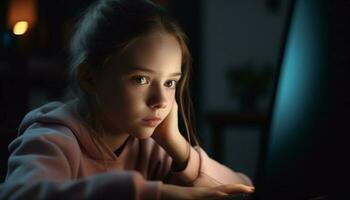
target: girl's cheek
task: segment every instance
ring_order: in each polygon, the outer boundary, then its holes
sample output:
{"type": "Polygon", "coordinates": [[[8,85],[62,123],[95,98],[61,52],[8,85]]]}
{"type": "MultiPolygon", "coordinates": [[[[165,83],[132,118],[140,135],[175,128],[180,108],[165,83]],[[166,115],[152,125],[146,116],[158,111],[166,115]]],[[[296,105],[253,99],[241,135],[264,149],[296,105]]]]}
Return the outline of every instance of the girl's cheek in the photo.
{"type": "Polygon", "coordinates": [[[175,89],[173,89],[169,91],[168,95],[168,99],[172,101],[169,102],[171,102],[175,101],[175,96],[176,92],[175,89]]]}
{"type": "Polygon", "coordinates": [[[121,95],[122,95],[125,97],[121,97],[126,99],[126,101],[132,102],[136,101],[140,101],[145,98],[145,97],[147,93],[144,88],[140,87],[130,86],[126,86],[123,91],[121,95]]]}

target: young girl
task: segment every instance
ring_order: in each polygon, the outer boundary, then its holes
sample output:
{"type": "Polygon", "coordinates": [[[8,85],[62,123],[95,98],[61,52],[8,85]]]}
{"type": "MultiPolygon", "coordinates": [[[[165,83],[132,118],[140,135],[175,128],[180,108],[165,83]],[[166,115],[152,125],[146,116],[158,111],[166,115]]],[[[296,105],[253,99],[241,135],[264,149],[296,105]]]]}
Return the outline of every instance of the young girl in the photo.
{"type": "Polygon", "coordinates": [[[52,102],[32,111],[25,116],[19,128],[19,136],[9,145],[10,157],[8,161],[8,171],[6,180],[0,187],[0,199],[145,199],[211,199],[239,193],[249,193],[254,191],[250,179],[241,173],[235,172],[213,160],[197,145],[190,145],[195,139],[190,121],[191,107],[188,85],[191,58],[185,42],[185,36],[179,27],[165,12],[162,8],[147,0],[99,0],[88,8],[77,25],[71,44],[72,65],[71,72],[73,83],[78,97],[66,103],[52,102]],[[186,129],[185,138],[180,132],[178,126],[178,111],[186,129]]]}

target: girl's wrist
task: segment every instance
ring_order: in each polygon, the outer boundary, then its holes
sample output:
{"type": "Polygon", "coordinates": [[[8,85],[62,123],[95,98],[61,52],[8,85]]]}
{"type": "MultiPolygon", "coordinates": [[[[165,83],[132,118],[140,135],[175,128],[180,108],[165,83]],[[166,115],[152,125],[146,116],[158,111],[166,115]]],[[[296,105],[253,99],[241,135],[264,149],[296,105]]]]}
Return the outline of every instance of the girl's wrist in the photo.
{"type": "Polygon", "coordinates": [[[185,160],[173,160],[172,166],[171,167],[172,171],[178,172],[182,171],[186,168],[188,164],[190,152],[189,154],[189,150],[190,151],[189,149],[185,160]]]}
{"type": "Polygon", "coordinates": [[[177,134],[173,134],[176,135],[176,136],[170,140],[169,139],[168,145],[166,145],[165,149],[172,158],[173,160],[172,169],[175,171],[181,171],[186,168],[189,159],[190,151],[190,145],[180,132],[177,134]]]}

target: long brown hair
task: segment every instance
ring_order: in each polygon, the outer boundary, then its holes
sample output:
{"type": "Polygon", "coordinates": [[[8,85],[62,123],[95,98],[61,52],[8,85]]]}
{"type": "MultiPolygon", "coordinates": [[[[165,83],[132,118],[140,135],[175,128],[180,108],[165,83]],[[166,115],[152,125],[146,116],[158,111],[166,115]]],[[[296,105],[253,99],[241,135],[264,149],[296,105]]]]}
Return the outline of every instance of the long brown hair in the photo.
{"type": "Polygon", "coordinates": [[[86,102],[91,102],[95,100],[79,85],[79,74],[83,67],[90,67],[96,70],[102,70],[105,63],[111,55],[115,55],[115,53],[124,51],[135,39],[143,36],[152,31],[164,31],[173,35],[177,38],[182,50],[182,76],[178,84],[176,92],[176,99],[179,105],[180,119],[184,125],[187,139],[192,144],[199,145],[196,135],[194,125],[193,107],[190,94],[189,85],[192,58],[187,46],[187,37],[178,24],[162,7],[148,0],[99,0],[87,8],[77,23],[71,42],[70,49],[71,60],[70,73],[71,88],[80,99],[86,102]]]}

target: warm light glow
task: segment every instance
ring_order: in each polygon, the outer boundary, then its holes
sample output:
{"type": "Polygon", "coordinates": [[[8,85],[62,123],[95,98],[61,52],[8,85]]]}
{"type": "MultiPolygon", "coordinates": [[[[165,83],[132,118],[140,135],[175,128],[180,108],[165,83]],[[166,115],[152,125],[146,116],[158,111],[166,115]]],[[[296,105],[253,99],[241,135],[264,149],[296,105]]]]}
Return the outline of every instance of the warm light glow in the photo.
{"type": "Polygon", "coordinates": [[[23,35],[28,29],[28,22],[24,21],[20,21],[16,23],[13,28],[13,33],[16,35],[23,35]]]}
{"type": "Polygon", "coordinates": [[[23,21],[27,22],[27,31],[30,31],[36,23],[37,19],[37,0],[9,0],[8,9],[7,21],[8,27],[9,29],[14,31],[15,27],[15,26],[18,22],[23,21]]]}

